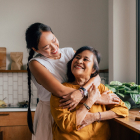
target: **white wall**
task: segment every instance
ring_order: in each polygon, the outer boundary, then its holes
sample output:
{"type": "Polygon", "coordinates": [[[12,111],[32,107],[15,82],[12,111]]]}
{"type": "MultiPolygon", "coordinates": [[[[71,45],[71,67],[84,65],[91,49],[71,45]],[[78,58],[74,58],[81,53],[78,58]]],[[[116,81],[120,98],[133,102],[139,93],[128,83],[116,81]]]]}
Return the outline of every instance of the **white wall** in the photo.
{"type": "Polygon", "coordinates": [[[109,0],[109,81],[116,80],[123,82],[136,82],[136,0],[109,0]]]}
{"type": "Polygon", "coordinates": [[[35,22],[40,22],[50,25],[53,31],[60,42],[60,47],[72,46],[75,50],[84,45],[90,45],[96,48],[102,54],[102,58],[100,66],[101,69],[105,69],[108,68],[108,0],[11,0],[0,0],[0,18],[1,16],[0,25],[0,47],[7,47],[7,67],[9,64],[9,52],[23,52],[24,54],[23,63],[26,64],[28,55],[27,53],[25,39],[25,31],[27,27],[31,24],[35,22]]]}

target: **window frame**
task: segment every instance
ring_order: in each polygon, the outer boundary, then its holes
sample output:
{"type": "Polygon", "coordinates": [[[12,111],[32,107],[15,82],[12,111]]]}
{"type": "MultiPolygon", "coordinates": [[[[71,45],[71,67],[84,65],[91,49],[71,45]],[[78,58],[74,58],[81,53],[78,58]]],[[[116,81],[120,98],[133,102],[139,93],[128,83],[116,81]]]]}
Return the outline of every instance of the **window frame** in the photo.
{"type": "Polygon", "coordinates": [[[136,0],[136,76],[137,74],[136,78],[136,82],[139,86],[140,84],[140,0],[136,0]]]}

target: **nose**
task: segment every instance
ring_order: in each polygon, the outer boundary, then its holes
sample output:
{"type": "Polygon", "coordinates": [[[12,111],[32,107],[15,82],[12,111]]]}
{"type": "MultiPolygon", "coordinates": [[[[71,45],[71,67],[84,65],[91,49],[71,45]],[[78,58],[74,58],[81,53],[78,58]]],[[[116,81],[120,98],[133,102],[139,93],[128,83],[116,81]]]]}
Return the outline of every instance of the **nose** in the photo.
{"type": "Polygon", "coordinates": [[[56,44],[55,46],[52,42],[51,45],[51,49],[54,50],[56,49],[56,44]]]}
{"type": "Polygon", "coordinates": [[[82,63],[83,61],[83,59],[81,58],[77,60],[78,63],[82,63]]]}

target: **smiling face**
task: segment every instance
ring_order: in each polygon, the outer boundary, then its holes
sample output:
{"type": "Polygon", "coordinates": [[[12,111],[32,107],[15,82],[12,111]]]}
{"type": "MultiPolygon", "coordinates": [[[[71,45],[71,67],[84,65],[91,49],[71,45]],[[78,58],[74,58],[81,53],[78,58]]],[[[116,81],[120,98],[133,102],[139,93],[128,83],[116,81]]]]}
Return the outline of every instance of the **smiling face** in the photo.
{"type": "Polygon", "coordinates": [[[75,77],[86,77],[84,78],[89,79],[91,75],[92,74],[93,74],[95,70],[93,69],[94,61],[93,62],[94,58],[94,55],[91,51],[87,50],[84,51],[76,55],[72,62],[71,67],[71,71],[75,77]]]}
{"type": "Polygon", "coordinates": [[[48,58],[52,59],[56,59],[60,58],[59,46],[59,42],[52,32],[42,32],[42,36],[41,34],[38,46],[38,50],[37,51],[34,47],[33,50],[36,51],[38,53],[39,53],[48,58]]]}

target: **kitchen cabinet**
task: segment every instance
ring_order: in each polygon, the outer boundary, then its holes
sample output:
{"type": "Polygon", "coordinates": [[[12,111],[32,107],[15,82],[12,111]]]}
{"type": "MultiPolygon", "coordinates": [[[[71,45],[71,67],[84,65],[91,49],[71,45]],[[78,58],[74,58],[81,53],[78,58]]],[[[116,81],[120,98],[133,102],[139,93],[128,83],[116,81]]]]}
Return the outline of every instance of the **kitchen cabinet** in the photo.
{"type": "MultiPolygon", "coordinates": [[[[31,133],[28,128],[27,121],[27,112],[0,112],[0,131],[1,135],[0,140],[31,140],[31,133]]],[[[32,120],[34,117],[34,113],[36,112],[32,112],[32,120]]]]}
{"type": "Polygon", "coordinates": [[[3,138],[3,134],[2,136],[3,132],[1,130],[0,135],[0,140],[4,139],[3,138]]]}
{"type": "Polygon", "coordinates": [[[130,109],[129,112],[129,116],[125,118],[117,118],[110,120],[111,135],[111,139],[109,140],[140,140],[140,121],[135,121],[135,117],[140,117],[139,110],[140,109],[130,109]]]}

